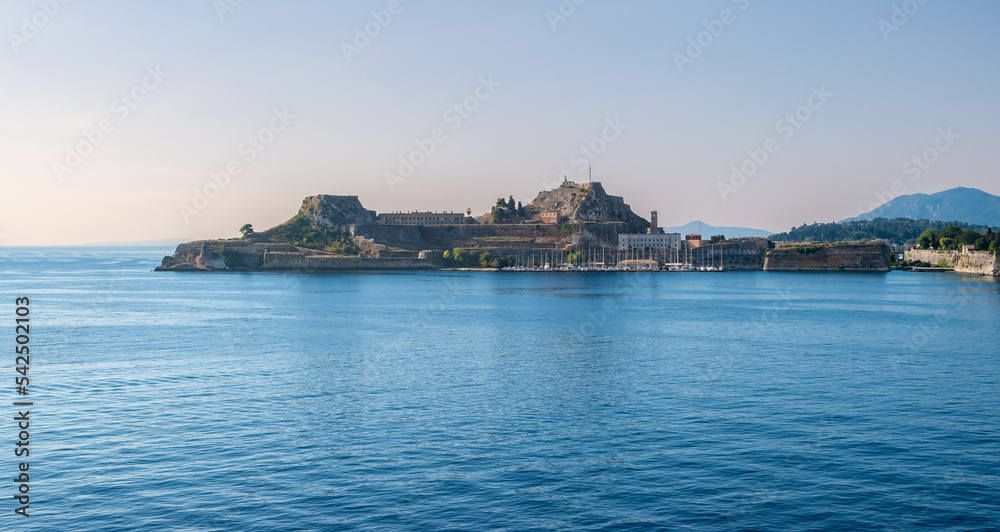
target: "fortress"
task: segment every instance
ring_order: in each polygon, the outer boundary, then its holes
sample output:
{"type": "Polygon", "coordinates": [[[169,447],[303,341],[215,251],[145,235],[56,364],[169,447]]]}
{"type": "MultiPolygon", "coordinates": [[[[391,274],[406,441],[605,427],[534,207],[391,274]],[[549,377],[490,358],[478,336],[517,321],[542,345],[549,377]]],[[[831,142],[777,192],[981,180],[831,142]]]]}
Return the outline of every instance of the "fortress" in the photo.
{"type": "Polygon", "coordinates": [[[556,189],[540,192],[532,202],[515,210],[500,201],[494,211],[472,219],[467,213],[377,213],[364,207],[357,196],[318,195],[305,198],[298,212],[288,223],[238,239],[200,241],[179,245],[173,256],[165,257],[157,271],[278,270],[437,269],[451,266],[448,259],[452,251],[463,250],[515,269],[617,269],[641,265],[642,269],[812,271],[889,271],[886,245],[877,243],[820,246],[810,250],[778,248],[767,239],[736,239],[713,244],[700,240],[682,240],[678,234],[665,234],[654,224],[635,214],[622,197],[609,195],[599,182],[578,184],[566,180],[556,189]]]}

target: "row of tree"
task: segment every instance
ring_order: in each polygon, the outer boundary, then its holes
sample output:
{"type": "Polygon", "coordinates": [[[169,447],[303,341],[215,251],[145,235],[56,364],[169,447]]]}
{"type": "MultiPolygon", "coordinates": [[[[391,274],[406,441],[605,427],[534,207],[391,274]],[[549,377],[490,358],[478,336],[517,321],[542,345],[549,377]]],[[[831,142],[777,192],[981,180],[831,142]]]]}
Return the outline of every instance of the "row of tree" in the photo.
{"type": "Polygon", "coordinates": [[[784,242],[802,242],[809,241],[830,243],[834,242],[868,240],[885,240],[898,245],[915,245],[922,234],[927,230],[942,231],[954,226],[962,230],[971,230],[982,234],[991,229],[987,226],[976,225],[960,222],[949,222],[898,218],[894,219],[878,218],[871,220],[866,220],[841,223],[816,223],[794,227],[788,232],[771,235],[770,240],[784,242]]]}
{"type": "Polygon", "coordinates": [[[929,229],[923,232],[917,239],[917,245],[923,249],[958,250],[967,245],[974,245],[977,251],[985,251],[1000,252],[1000,233],[995,232],[989,227],[984,234],[977,231],[952,226],[942,230],[935,230],[929,229]]]}
{"type": "Polygon", "coordinates": [[[443,255],[444,262],[450,267],[469,268],[490,268],[499,269],[514,266],[516,262],[515,257],[507,256],[494,258],[490,252],[478,252],[471,250],[456,248],[449,251],[445,251],[443,255]]]}
{"type": "Polygon", "coordinates": [[[507,201],[502,198],[498,198],[496,203],[491,212],[492,222],[497,224],[502,223],[515,223],[528,218],[528,212],[526,207],[522,205],[520,201],[515,202],[511,195],[507,201]]]}

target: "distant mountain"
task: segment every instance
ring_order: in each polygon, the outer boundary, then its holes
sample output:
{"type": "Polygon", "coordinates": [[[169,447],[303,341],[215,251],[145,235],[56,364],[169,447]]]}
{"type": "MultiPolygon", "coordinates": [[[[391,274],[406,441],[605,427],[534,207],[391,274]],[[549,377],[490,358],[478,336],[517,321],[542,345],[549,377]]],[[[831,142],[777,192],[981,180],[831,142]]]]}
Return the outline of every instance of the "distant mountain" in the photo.
{"type": "Polygon", "coordinates": [[[900,218],[948,221],[960,221],[978,225],[1000,226],[1000,197],[976,189],[959,187],[932,195],[916,194],[897,197],[874,210],[866,214],[844,220],[840,223],[846,222],[882,218],[890,219],[900,218]]]}
{"type": "Polygon", "coordinates": [[[738,227],[718,227],[706,224],[699,221],[694,221],[683,226],[671,227],[663,228],[666,233],[678,233],[685,235],[694,233],[701,234],[706,239],[716,235],[723,235],[729,238],[754,237],[760,237],[765,238],[774,233],[771,231],[757,229],[738,227]]]}

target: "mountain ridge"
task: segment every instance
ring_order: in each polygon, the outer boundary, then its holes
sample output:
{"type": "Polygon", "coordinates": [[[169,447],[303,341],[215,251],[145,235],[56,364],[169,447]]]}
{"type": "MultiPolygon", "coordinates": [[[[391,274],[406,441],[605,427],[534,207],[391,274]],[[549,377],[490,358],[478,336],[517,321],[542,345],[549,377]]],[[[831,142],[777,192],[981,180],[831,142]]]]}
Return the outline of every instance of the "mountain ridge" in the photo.
{"type": "Polygon", "coordinates": [[[685,235],[694,233],[703,235],[703,237],[709,237],[721,234],[729,238],[755,237],[766,238],[775,233],[767,230],[742,227],[722,227],[709,225],[699,220],[696,220],[684,225],[671,227],[663,227],[664,231],[668,233],[678,233],[685,235]]]}
{"type": "Polygon", "coordinates": [[[917,193],[897,197],[869,212],[858,216],[842,220],[838,223],[869,220],[880,218],[892,219],[903,218],[918,220],[925,219],[935,221],[960,221],[978,225],[1000,226],[1000,196],[993,195],[979,189],[963,187],[958,187],[932,194],[917,193]]]}

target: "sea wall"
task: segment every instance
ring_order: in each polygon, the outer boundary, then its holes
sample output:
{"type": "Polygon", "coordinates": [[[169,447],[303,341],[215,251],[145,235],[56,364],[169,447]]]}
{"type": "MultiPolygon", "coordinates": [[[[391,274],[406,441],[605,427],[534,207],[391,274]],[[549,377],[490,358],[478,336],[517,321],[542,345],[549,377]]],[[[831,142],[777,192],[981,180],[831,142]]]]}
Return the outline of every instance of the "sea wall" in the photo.
{"type": "Polygon", "coordinates": [[[410,256],[370,258],[337,256],[304,250],[287,244],[261,243],[252,244],[245,241],[198,241],[179,245],[174,254],[163,259],[156,271],[210,271],[233,270],[284,270],[307,271],[346,270],[397,270],[432,269],[437,267],[429,254],[421,259],[415,253],[410,256]]]}
{"type": "Polygon", "coordinates": [[[259,270],[324,271],[351,270],[409,270],[434,269],[435,267],[430,261],[414,258],[377,258],[339,257],[319,255],[307,255],[303,253],[274,253],[268,252],[259,270]]]}
{"type": "MultiPolygon", "coordinates": [[[[744,270],[763,270],[769,243],[766,239],[738,239],[724,242],[720,244],[703,246],[687,251],[687,257],[694,266],[716,266],[721,265],[727,270],[739,271],[744,270]]],[[[681,260],[685,259],[684,251],[681,251],[681,260]]]]}
{"type": "Polygon", "coordinates": [[[814,245],[806,244],[787,246],[769,250],[764,265],[764,271],[841,271],[864,272],[890,272],[888,257],[889,247],[883,243],[864,243],[858,244],[814,245]]]}
{"type": "Polygon", "coordinates": [[[590,235],[596,245],[617,246],[618,234],[627,231],[627,224],[613,222],[570,225],[520,224],[471,224],[423,226],[383,225],[355,225],[350,228],[352,236],[372,239],[377,244],[406,249],[417,250],[437,249],[444,250],[456,247],[471,248],[504,248],[508,249],[549,248],[571,244],[572,234],[581,230],[590,235]]]}
{"type": "Polygon", "coordinates": [[[905,253],[905,259],[912,262],[920,261],[929,263],[933,267],[954,268],[956,272],[961,273],[996,276],[1000,274],[1000,258],[988,251],[976,251],[965,253],[958,251],[910,250],[905,253]]]}
{"type": "Polygon", "coordinates": [[[280,252],[294,252],[298,249],[288,244],[276,244],[250,243],[244,240],[206,240],[179,244],[173,254],[164,258],[156,271],[182,271],[231,269],[236,266],[253,269],[260,266],[264,253],[268,250],[280,252]]]}

